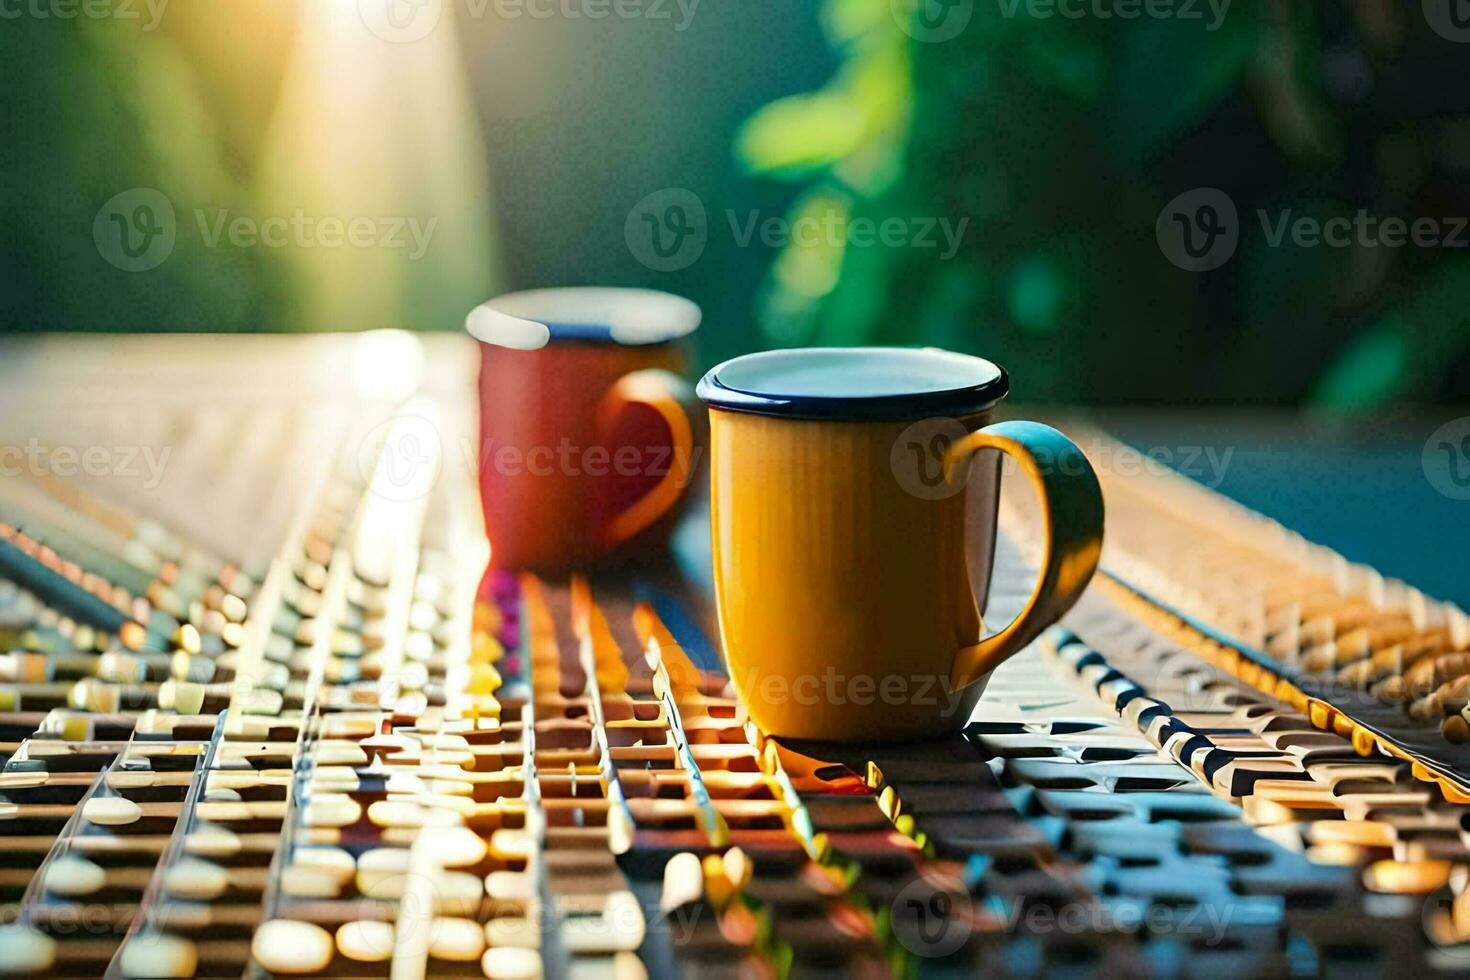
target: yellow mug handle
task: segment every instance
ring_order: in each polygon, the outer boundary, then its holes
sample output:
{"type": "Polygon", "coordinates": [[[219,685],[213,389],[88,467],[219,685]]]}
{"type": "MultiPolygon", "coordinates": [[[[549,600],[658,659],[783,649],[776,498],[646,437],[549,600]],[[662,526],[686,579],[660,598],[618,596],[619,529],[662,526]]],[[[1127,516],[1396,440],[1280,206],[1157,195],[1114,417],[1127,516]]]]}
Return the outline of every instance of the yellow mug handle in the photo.
{"type": "Polygon", "coordinates": [[[972,684],[1029,644],[1073,607],[1097,568],[1103,539],[1104,507],[1097,476],[1080,448],[1056,429],[1031,421],[1006,421],[983,428],[954,443],[946,456],[946,472],[952,480],[979,450],[993,448],[1013,458],[1039,493],[1044,531],[1044,544],[1040,576],[1023,610],[1002,631],[957,651],[950,678],[953,691],[972,684]]]}
{"type": "Polygon", "coordinates": [[[605,439],[613,433],[618,418],[632,405],[643,405],[657,412],[668,427],[670,434],[670,455],[667,471],[650,491],[607,522],[602,531],[603,548],[614,548],[633,538],[656,522],[677,504],[692,480],[696,459],[694,452],[696,435],[688,406],[693,400],[692,389],[681,377],[663,369],[644,369],[624,375],[604,395],[598,410],[598,429],[605,439]]]}

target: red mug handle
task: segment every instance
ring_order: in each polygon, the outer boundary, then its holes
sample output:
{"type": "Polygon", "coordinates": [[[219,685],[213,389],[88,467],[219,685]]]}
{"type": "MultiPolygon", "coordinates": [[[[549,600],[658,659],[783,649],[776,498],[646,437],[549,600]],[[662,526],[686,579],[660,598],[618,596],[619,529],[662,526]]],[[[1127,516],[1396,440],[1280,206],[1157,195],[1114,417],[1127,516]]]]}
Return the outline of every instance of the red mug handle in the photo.
{"type": "Polygon", "coordinates": [[[605,523],[601,531],[603,548],[611,550],[635,537],[670,512],[681,499],[693,478],[697,458],[695,451],[699,438],[693,418],[693,391],[687,382],[671,372],[660,369],[644,369],[624,375],[604,395],[598,408],[597,427],[604,444],[610,444],[619,420],[631,406],[643,406],[656,411],[668,428],[670,454],[667,470],[650,490],[605,523]]]}

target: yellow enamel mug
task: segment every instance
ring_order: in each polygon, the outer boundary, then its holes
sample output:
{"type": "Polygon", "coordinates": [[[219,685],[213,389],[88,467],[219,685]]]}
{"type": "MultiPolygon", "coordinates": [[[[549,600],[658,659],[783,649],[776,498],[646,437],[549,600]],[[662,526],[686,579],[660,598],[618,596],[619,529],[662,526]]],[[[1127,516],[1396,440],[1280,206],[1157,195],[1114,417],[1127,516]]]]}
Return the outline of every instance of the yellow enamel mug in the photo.
{"type": "Polygon", "coordinates": [[[904,739],[954,732],[967,722],[992,669],[1032,641],[1074,604],[1095,571],[1103,535],[1103,505],[1096,476],[1079,448],[1055,429],[1025,420],[989,424],[993,407],[1007,393],[1007,374],[986,359],[931,349],[835,348],[778,350],[740,357],[713,368],[697,389],[710,410],[713,562],[720,630],[729,673],[753,721],[770,735],[830,740],[904,739]],[[988,635],[982,619],[991,578],[1002,453],[1013,458],[1041,496],[1045,546],[1040,576],[1023,611],[1008,626],[988,635]]]}

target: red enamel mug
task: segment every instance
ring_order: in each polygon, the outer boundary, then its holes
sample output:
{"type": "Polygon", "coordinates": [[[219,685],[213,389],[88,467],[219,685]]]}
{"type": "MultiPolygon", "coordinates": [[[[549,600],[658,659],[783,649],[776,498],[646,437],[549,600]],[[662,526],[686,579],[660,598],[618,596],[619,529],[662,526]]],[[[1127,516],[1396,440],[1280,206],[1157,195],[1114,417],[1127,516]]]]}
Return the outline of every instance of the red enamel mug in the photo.
{"type": "Polygon", "coordinates": [[[703,453],[704,414],[682,376],[688,365],[682,340],[695,330],[702,316],[698,306],[685,298],[650,290],[607,288],[558,288],[509,293],[479,306],[467,316],[466,327],[480,342],[479,486],[493,569],[565,570],[607,560],[637,558],[664,547],[703,453]]]}

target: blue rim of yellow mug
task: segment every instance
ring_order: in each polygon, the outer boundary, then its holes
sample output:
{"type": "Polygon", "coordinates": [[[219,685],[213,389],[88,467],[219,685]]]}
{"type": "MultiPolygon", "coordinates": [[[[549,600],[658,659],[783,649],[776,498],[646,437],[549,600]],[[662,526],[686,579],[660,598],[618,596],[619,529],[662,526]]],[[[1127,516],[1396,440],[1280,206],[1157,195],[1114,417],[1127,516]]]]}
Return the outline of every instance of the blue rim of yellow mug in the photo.
{"type": "Polygon", "coordinates": [[[993,407],[1008,392],[1008,377],[1003,368],[983,358],[933,348],[855,347],[851,348],[794,348],[744,355],[725,362],[710,370],[697,385],[696,393],[709,407],[731,411],[810,420],[851,421],[899,420],[976,415],[993,407]]]}

